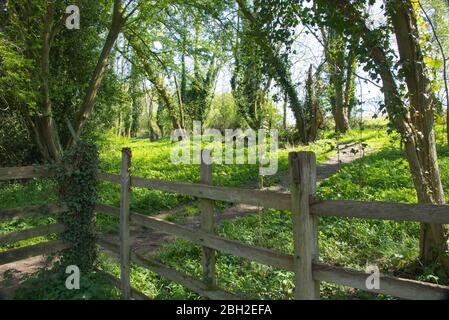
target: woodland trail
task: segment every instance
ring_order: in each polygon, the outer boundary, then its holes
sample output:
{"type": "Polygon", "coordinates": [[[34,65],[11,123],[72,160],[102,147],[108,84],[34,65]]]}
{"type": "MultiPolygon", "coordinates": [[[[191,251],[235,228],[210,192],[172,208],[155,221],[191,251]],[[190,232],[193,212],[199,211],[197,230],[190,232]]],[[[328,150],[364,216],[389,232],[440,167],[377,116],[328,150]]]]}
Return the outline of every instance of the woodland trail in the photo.
{"type": "MultiPolygon", "coordinates": [[[[161,245],[167,243],[174,241],[177,237],[154,230],[139,226],[131,228],[131,235],[133,242],[133,250],[144,256],[153,255],[161,245]]],[[[318,184],[322,181],[328,178],[338,171],[343,164],[348,164],[364,155],[360,144],[356,143],[344,144],[339,146],[340,152],[331,156],[321,164],[317,166],[317,178],[318,184]],[[353,151],[358,149],[358,153],[353,151]]],[[[241,204],[234,204],[227,208],[216,213],[216,226],[220,225],[224,220],[230,220],[261,212],[263,209],[256,206],[241,204]]],[[[289,187],[289,181],[288,172],[283,171],[278,173],[275,178],[280,181],[279,184],[266,189],[282,192],[287,192],[289,187]]],[[[186,217],[183,224],[188,227],[195,229],[200,228],[200,220],[198,216],[186,217]]],[[[174,209],[156,215],[157,218],[164,219],[169,215],[174,216],[181,214],[186,206],[181,206],[174,209]]],[[[114,235],[103,235],[106,240],[114,242],[118,241],[118,236],[114,235]]],[[[246,185],[247,188],[253,188],[257,186],[257,180],[246,185]]]]}
{"type": "MultiPolygon", "coordinates": [[[[0,266],[0,281],[7,279],[8,284],[0,293],[0,297],[12,298],[15,290],[25,277],[37,271],[46,264],[43,256],[40,256],[0,266]]],[[[144,256],[152,256],[164,244],[172,243],[177,237],[154,230],[139,226],[131,226],[132,249],[140,254],[144,256]]],[[[325,161],[317,166],[317,178],[318,184],[338,171],[343,164],[347,164],[361,157],[363,153],[360,143],[344,144],[339,146],[340,152],[331,156],[325,161]],[[357,149],[359,152],[352,152],[357,149]]],[[[261,212],[262,208],[255,206],[240,204],[235,204],[216,213],[216,224],[219,225],[226,220],[230,220],[261,212]]],[[[279,182],[279,184],[266,189],[282,192],[287,192],[289,187],[289,181],[288,172],[284,171],[278,173],[275,177],[279,182]]],[[[185,209],[187,205],[183,205],[160,213],[154,216],[161,219],[166,219],[169,215],[174,216],[181,214],[185,209]]],[[[187,227],[198,229],[200,225],[198,216],[186,217],[183,223],[187,227]]],[[[114,243],[118,242],[118,235],[103,234],[101,237],[114,243]]],[[[245,187],[250,188],[257,188],[257,181],[252,181],[245,187]]]]}

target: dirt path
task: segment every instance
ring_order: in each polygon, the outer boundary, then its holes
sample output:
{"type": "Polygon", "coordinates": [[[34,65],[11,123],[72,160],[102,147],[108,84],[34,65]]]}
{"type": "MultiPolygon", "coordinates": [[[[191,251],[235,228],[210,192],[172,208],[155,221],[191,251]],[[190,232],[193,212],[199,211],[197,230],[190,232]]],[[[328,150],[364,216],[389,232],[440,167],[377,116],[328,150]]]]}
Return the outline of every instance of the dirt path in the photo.
{"type": "MultiPolygon", "coordinates": [[[[366,154],[367,150],[364,151],[359,143],[353,143],[349,144],[343,144],[338,146],[339,152],[330,156],[324,163],[317,165],[317,183],[320,184],[320,182],[330,177],[340,169],[341,165],[350,163],[366,154]]],[[[283,171],[283,172],[278,173],[280,180],[280,184],[277,186],[269,188],[270,190],[281,191],[287,191],[289,188],[289,179],[288,172],[283,171]]]]}
{"type": "MultiPolygon", "coordinates": [[[[0,283],[7,274],[10,279],[7,284],[0,285],[0,297],[11,298],[16,287],[26,275],[36,272],[39,268],[43,266],[45,261],[44,257],[40,256],[16,262],[8,265],[0,266],[0,283]]],[[[161,245],[173,242],[176,238],[158,231],[139,226],[131,226],[131,237],[133,241],[132,249],[145,256],[154,254],[161,245]]],[[[349,163],[361,157],[362,153],[361,146],[358,144],[339,145],[340,152],[330,157],[323,163],[317,166],[317,179],[318,183],[338,171],[341,165],[349,163]],[[358,149],[357,153],[351,152],[358,149]]],[[[236,204],[217,213],[216,221],[218,225],[224,221],[233,219],[260,212],[263,208],[241,204],[236,204]]],[[[280,182],[279,185],[268,188],[270,190],[283,192],[288,191],[289,183],[288,172],[279,172],[277,176],[280,182]]],[[[174,216],[181,214],[185,210],[186,206],[180,206],[176,208],[159,214],[154,217],[164,219],[169,215],[174,216]]],[[[185,218],[184,225],[196,229],[200,227],[198,217],[194,216],[185,218]]],[[[119,242],[118,235],[102,235],[101,237],[113,242],[119,242]]],[[[254,181],[246,186],[247,188],[254,187],[254,181]]]]}
{"type": "MultiPolygon", "coordinates": [[[[131,230],[131,235],[133,242],[133,250],[142,255],[151,255],[155,253],[161,244],[173,242],[177,237],[143,227],[134,226],[131,230]]],[[[342,164],[347,164],[361,157],[362,153],[361,146],[358,144],[339,145],[340,152],[330,157],[323,163],[317,166],[317,179],[318,183],[328,178],[339,170],[342,164]],[[353,151],[358,149],[358,153],[353,151]]],[[[235,204],[217,213],[216,218],[216,224],[219,225],[224,221],[234,219],[259,212],[264,208],[242,204],[235,204]]],[[[267,189],[282,192],[288,191],[289,185],[289,181],[288,172],[278,172],[279,185],[267,189]]],[[[184,225],[197,230],[200,226],[199,218],[196,216],[185,218],[184,225]]],[[[155,216],[161,219],[165,219],[169,213],[171,215],[182,214],[185,205],[174,210],[164,212],[155,216]]],[[[109,241],[116,242],[120,240],[117,235],[104,235],[103,237],[109,241]]],[[[252,182],[245,187],[254,187],[255,182],[252,182]]]]}
{"type": "Polygon", "coordinates": [[[26,276],[36,272],[40,269],[48,265],[47,260],[45,256],[38,256],[27,259],[19,261],[4,265],[0,265],[0,300],[5,299],[11,299],[14,295],[15,291],[26,276]]]}

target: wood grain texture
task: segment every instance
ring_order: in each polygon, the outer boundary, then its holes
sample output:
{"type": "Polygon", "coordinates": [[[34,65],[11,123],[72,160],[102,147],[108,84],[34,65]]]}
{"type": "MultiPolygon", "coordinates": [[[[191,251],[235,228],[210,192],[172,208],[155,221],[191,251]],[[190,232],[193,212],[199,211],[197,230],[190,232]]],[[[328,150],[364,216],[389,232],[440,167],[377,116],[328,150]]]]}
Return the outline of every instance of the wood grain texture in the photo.
{"type": "MultiPolygon", "coordinates": [[[[203,184],[199,184],[180,182],[174,182],[136,177],[131,177],[131,183],[133,187],[143,188],[182,194],[195,197],[227,202],[234,203],[239,203],[283,210],[290,210],[290,194],[272,191],[256,190],[237,188],[210,186],[203,184]]],[[[102,180],[114,183],[120,183],[120,176],[107,173],[99,173],[98,177],[102,180]]]]}
{"type": "Polygon", "coordinates": [[[67,209],[64,205],[54,204],[47,205],[41,205],[33,206],[22,208],[16,208],[12,209],[0,210],[0,222],[1,222],[13,219],[21,218],[25,218],[42,215],[49,214],[57,214],[62,213],[67,211],[67,209]]]}
{"type": "Polygon", "coordinates": [[[69,245],[59,240],[55,240],[34,245],[10,250],[0,253],[0,265],[2,265],[22,260],[29,258],[46,254],[51,254],[69,248],[69,245]]]}
{"type": "Polygon", "coordinates": [[[60,233],[66,230],[65,224],[60,223],[51,224],[14,232],[2,235],[0,235],[0,245],[10,244],[29,239],[37,237],[44,236],[55,233],[60,233]]]}
{"type": "Polygon", "coordinates": [[[449,224],[449,205],[406,204],[383,202],[368,202],[345,200],[320,200],[314,199],[310,211],[313,216],[331,216],[370,219],[424,222],[438,224],[449,224]]]}
{"type": "MultiPolygon", "coordinates": [[[[203,245],[202,250],[202,258],[203,280],[210,288],[214,288],[216,284],[216,251],[203,245]]],[[[209,199],[200,199],[199,203],[200,215],[200,227],[202,231],[215,234],[215,216],[214,201],[209,199]]],[[[213,181],[212,174],[212,165],[202,161],[200,168],[200,180],[203,185],[212,185],[213,181]]],[[[202,160],[206,155],[210,160],[211,154],[210,150],[202,150],[202,160]]]]}
{"type": "Polygon", "coordinates": [[[318,260],[318,231],[317,218],[310,215],[310,205],[309,200],[311,195],[315,194],[316,184],[316,159],[314,152],[294,152],[289,154],[290,183],[292,207],[294,254],[295,292],[295,298],[301,300],[310,300],[319,299],[319,282],[313,278],[313,262],[318,260]]]}
{"type": "MultiPolygon", "coordinates": [[[[218,288],[212,288],[207,284],[195,278],[171,268],[167,267],[160,263],[144,257],[136,253],[132,252],[131,257],[132,261],[138,265],[148,269],[169,280],[179,284],[207,298],[215,300],[239,300],[241,299],[232,294],[218,288]]],[[[99,245],[114,253],[118,253],[119,249],[118,245],[102,239],[98,240],[99,245]]]]}
{"type": "Polygon", "coordinates": [[[447,300],[449,297],[449,287],[442,286],[429,283],[412,280],[393,277],[380,274],[380,290],[368,290],[366,286],[366,281],[369,275],[364,272],[344,268],[315,263],[314,266],[314,278],[320,280],[375,293],[380,293],[390,295],[399,298],[413,300],[447,300]]]}
{"type": "Polygon", "coordinates": [[[49,177],[53,176],[53,173],[47,171],[44,167],[34,166],[27,166],[25,167],[10,167],[0,168],[0,181],[17,180],[23,179],[40,178],[49,177]]]}
{"type": "Polygon", "coordinates": [[[131,173],[131,150],[125,147],[122,151],[121,183],[120,213],[120,255],[121,277],[122,300],[129,300],[131,296],[130,275],[130,232],[130,211],[131,173]]]}
{"type": "MultiPolygon", "coordinates": [[[[270,250],[243,243],[233,240],[223,238],[200,230],[196,230],[180,225],[160,219],[132,212],[131,215],[131,224],[144,226],[165,233],[174,235],[185,240],[223,252],[278,268],[293,271],[293,260],[291,255],[270,250]]],[[[119,209],[111,206],[96,204],[96,211],[108,214],[114,217],[119,217],[119,209]]]]}
{"type": "MultiPolygon", "coordinates": [[[[278,252],[241,243],[237,241],[225,239],[217,236],[208,234],[152,217],[144,216],[139,214],[131,213],[131,222],[143,226],[171,234],[199,245],[206,245],[216,250],[254,261],[280,269],[292,272],[295,270],[292,255],[278,252]]],[[[438,286],[429,283],[398,278],[382,275],[380,277],[381,289],[374,292],[388,294],[399,298],[408,299],[440,299],[449,289],[448,287],[438,286]],[[401,286],[401,289],[395,289],[395,285],[401,286]],[[385,279],[386,286],[382,285],[385,279]]],[[[365,272],[333,266],[325,265],[314,261],[313,266],[313,279],[317,281],[324,281],[368,291],[365,286],[365,282],[368,276],[365,272]]],[[[119,216],[120,212],[119,208],[97,204],[96,210],[110,215],[115,217],[119,216]]]]}

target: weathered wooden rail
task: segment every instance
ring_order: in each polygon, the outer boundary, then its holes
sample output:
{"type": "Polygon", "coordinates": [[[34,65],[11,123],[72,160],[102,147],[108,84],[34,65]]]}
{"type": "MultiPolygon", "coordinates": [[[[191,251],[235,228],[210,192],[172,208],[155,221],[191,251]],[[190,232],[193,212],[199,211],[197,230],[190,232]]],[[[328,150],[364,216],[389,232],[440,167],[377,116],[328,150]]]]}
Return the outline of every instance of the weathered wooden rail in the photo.
{"type": "MultiPolygon", "coordinates": [[[[2,265],[29,258],[46,254],[51,254],[69,248],[66,244],[59,240],[54,240],[29,246],[13,249],[6,251],[0,252],[0,265],[2,265]]],[[[52,234],[57,234],[61,233],[65,230],[65,226],[59,223],[52,224],[36,227],[20,231],[0,235],[0,246],[3,245],[16,243],[20,241],[47,235],[52,234]]],[[[25,208],[19,208],[4,210],[0,210],[0,222],[20,218],[27,218],[41,215],[58,214],[64,211],[64,208],[56,204],[52,205],[44,205],[25,208]]]]}
{"type": "MultiPolygon", "coordinates": [[[[33,245],[21,247],[0,252],[0,265],[3,265],[38,256],[54,254],[69,248],[69,245],[60,240],[54,240],[50,241],[46,241],[33,245]]],[[[68,210],[65,206],[58,204],[50,204],[48,205],[39,205],[22,208],[17,208],[0,210],[0,223],[15,219],[62,214],[68,210]]],[[[55,223],[4,234],[0,234],[0,246],[17,243],[21,241],[43,236],[54,234],[58,235],[66,230],[66,226],[61,223],[55,223]]],[[[37,178],[48,178],[53,176],[53,174],[41,167],[30,166],[26,167],[18,167],[0,168],[0,181],[27,180],[37,178]]],[[[104,275],[114,286],[121,287],[120,280],[105,271],[96,270],[104,275]]],[[[130,290],[130,298],[138,300],[148,299],[148,297],[129,286],[130,290]]]]}
{"type": "MultiPolygon", "coordinates": [[[[308,152],[292,153],[289,158],[291,193],[211,186],[211,168],[202,164],[200,184],[172,182],[134,177],[129,174],[130,163],[129,150],[123,153],[123,163],[129,164],[122,167],[122,175],[99,174],[100,179],[114,183],[122,184],[122,195],[130,192],[130,188],[144,188],[182,194],[207,200],[200,203],[201,219],[201,229],[196,230],[153,217],[130,211],[128,204],[119,208],[98,204],[96,210],[115,217],[129,219],[126,224],[121,223],[122,228],[129,228],[129,223],[143,226],[173,235],[203,247],[203,279],[194,281],[188,276],[149,260],[144,263],[132,254],[130,259],[124,258],[121,262],[129,265],[130,261],[138,261],[139,265],[152,266],[152,270],[209,298],[217,298],[230,299],[230,294],[218,288],[215,282],[215,250],[295,273],[296,299],[319,299],[319,282],[324,281],[372,292],[385,294],[406,299],[445,299],[449,292],[448,287],[412,280],[397,278],[384,275],[380,276],[381,289],[367,289],[366,282],[368,274],[364,272],[320,263],[318,257],[318,221],[320,216],[331,216],[355,218],[423,222],[449,224],[449,205],[428,205],[375,202],[320,200],[314,196],[316,181],[316,162],[314,154],[308,152]],[[293,216],[295,250],[292,255],[250,245],[214,235],[213,200],[246,204],[289,211],[293,216]],[[180,281],[188,277],[189,281],[180,281]]],[[[113,244],[107,244],[101,244],[113,249],[113,244]]],[[[125,229],[120,233],[128,235],[125,229]]],[[[127,286],[126,279],[121,285],[127,286]]],[[[113,252],[120,253],[116,247],[113,252]]],[[[122,249],[129,250],[122,245],[122,249]]]]}
{"type": "MultiPolygon", "coordinates": [[[[0,265],[3,265],[33,257],[43,255],[53,254],[68,248],[68,245],[59,240],[54,240],[0,252],[0,265]]],[[[60,234],[65,230],[65,226],[59,223],[46,225],[32,228],[20,231],[13,232],[6,234],[0,234],[0,246],[16,243],[20,241],[53,234],[60,234]]],[[[41,205],[22,208],[17,208],[0,210],[0,223],[19,218],[28,218],[43,215],[58,214],[64,212],[65,208],[57,204],[51,204],[49,205],[41,205]]],[[[23,167],[0,168],[0,181],[4,181],[24,179],[40,178],[52,176],[52,175],[42,168],[30,167],[23,167]]]]}
{"type": "MultiPolygon", "coordinates": [[[[429,283],[384,275],[380,275],[380,289],[366,289],[366,279],[370,275],[362,271],[327,265],[319,262],[318,241],[318,228],[319,218],[323,216],[369,219],[422,222],[441,224],[449,224],[449,205],[430,205],[330,200],[320,200],[315,197],[316,177],[316,165],[315,154],[308,152],[291,153],[289,157],[291,192],[287,193],[212,186],[211,168],[205,165],[201,166],[201,184],[163,181],[131,176],[131,151],[125,148],[122,153],[122,167],[120,175],[98,173],[99,179],[121,185],[121,197],[120,208],[97,203],[96,211],[110,215],[120,219],[120,244],[100,240],[99,245],[120,256],[121,276],[120,280],[114,278],[112,282],[119,285],[124,299],[143,297],[130,286],[129,272],[131,262],[144,267],[205,297],[212,299],[239,299],[234,295],[218,287],[215,278],[215,252],[219,251],[295,273],[296,299],[318,299],[320,280],[371,292],[385,294],[404,299],[446,299],[449,294],[449,288],[429,283]],[[254,205],[266,208],[272,208],[291,212],[293,227],[294,254],[290,255],[224,238],[215,234],[215,221],[213,201],[221,201],[254,205]],[[132,252],[129,234],[129,224],[140,225],[182,238],[203,247],[203,279],[197,279],[132,252]],[[197,230],[153,217],[130,211],[129,199],[132,188],[142,188],[177,193],[202,199],[200,203],[201,221],[201,228],[197,230]]],[[[0,180],[24,179],[48,176],[32,167],[0,169],[0,180]]],[[[27,217],[35,215],[45,209],[57,213],[64,209],[54,205],[50,206],[0,211],[0,221],[17,217],[27,217]]],[[[41,229],[4,235],[0,237],[0,244],[23,239],[28,235],[40,235],[48,230],[41,229]]],[[[24,248],[21,252],[12,254],[0,253],[0,264],[18,258],[27,257],[30,253],[24,248]]],[[[63,225],[47,226],[49,232],[62,231],[63,225]]],[[[53,249],[62,244],[56,242],[49,244],[53,249]]],[[[43,247],[39,252],[48,249],[43,247]]]]}

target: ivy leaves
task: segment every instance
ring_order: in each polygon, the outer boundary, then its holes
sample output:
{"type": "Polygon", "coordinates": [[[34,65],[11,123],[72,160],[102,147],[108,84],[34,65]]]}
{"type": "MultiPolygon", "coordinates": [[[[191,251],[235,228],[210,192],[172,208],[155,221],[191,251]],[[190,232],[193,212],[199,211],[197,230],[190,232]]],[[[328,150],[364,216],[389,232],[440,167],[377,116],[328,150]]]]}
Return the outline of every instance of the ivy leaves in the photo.
{"type": "Polygon", "coordinates": [[[67,206],[68,211],[59,217],[60,221],[67,226],[67,231],[61,235],[62,239],[73,246],[62,253],[62,265],[76,265],[83,271],[87,272],[93,269],[97,256],[95,226],[95,215],[94,211],[97,198],[98,188],[97,174],[99,163],[98,151],[96,146],[80,141],[65,153],[60,163],[55,166],[56,177],[59,187],[60,202],[67,206]]]}

